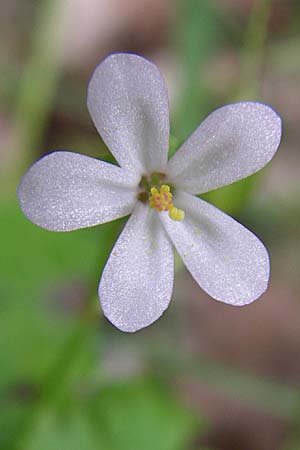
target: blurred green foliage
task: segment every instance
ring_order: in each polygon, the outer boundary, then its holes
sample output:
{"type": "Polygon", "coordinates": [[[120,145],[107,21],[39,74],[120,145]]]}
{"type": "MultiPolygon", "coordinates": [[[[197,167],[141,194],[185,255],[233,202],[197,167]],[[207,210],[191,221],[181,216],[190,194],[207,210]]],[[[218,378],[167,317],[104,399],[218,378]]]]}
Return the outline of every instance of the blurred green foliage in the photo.
{"type": "Polygon", "coordinates": [[[113,384],[99,389],[95,392],[87,392],[84,399],[79,403],[73,398],[69,405],[59,412],[49,409],[42,410],[28,443],[19,447],[28,450],[51,449],[56,448],[57,443],[65,450],[92,450],[96,449],[111,450],[138,450],[142,448],[146,450],[153,448],[153,437],[155,441],[155,449],[160,450],[179,450],[185,442],[189,440],[195,425],[194,419],[182,411],[179,406],[166,391],[166,386],[154,381],[132,379],[130,382],[113,384]]]}
{"type": "MultiPolygon", "coordinates": [[[[25,219],[18,207],[15,196],[16,183],[22,169],[35,159],[42,144],[62,73],[60,49],[60,29],[56,30],[61,2],[46,0],[37,4],[36,26],[32,36],[32,45],[23,76],[13,78],[18,88],[13,89],[9,80],[0,80],[10,86],[8,96],[13,98],[15,147],[19,151],[15,166],[4,174],[10,189],[0,199],[1,252],[0,267],[0,337],[1,359],[0,382],[0,448],[4,450],[93,450],[186,450],[194,448],[193,442],[209,427],[206,419],[188,410],[177,398],[172,387],[176,373],[190,373],[226,393],[247,401],[268,411],[276,409],[279,416],[294,423],[298,399],[296,390],[252,377],[203,359],[195,364],[186,359],[176,359],[176,349],[169,349],[160,359],[159,370],[146,370],[141,375],[108,382],[103,373],[103,343],[105,332],[98,305],[97,286],[103,266],[124,221],[73,233],[55,234],[38,228],[25,219]]],[[[179,2],[178,24],[171,34],[171,45],[180,59],[183,73],[182,97],[172,119],[171,155],[211,109],[230,100],[242,100],[250,94],[259,98],[259,73],[263,59],[271,1],[256,2],[244,34],[238,33],[240,42],[234,37],[236,30],[210,1],[191,0],[179,2]],[[219,49],[232,40],[241,55],[241,76],[235,92],[229,92],[227,97],[220,99],[206,78],[199,76],[219,49]]],[[[207,194],[205,198],[235,216],[243,213],[260,181],[260,174],[227,187],[207,194]]],[[[297,449],[294,429],[288,450],[297,449]]],[[[276,209],[272,217],[279,222],[276,209]]],[[[152,352],[145,345],[144,354],[152,352]]],[[[268,226],[261,217],[262,228],[268,226]]],[[[292,209],[289,217],[298,212],[292,209]]]]}
{"type": "Polygon", "coordinates": [[[15,206],[2,207],[0,219],[6,238],[2,249],[8,257],[0,266],[2,276],[1,289],[2,299],[0,320],[2,359],[5,363],[0,372],[0,390],[2,394],[2,412],[0,416],[0,444],[3,449],[14,443],[14,449],[51,449],[59,445],[64,449],[129,449],[152,448],[153,444],[149,436],[156,436],[156,448],[163,450],[179,449],[185,440],[189,439],[196,423],[194,418],[179,406],[161,382],[142,379],[102,386],[102,377],[99,377],[99,385],[92,383],[89,378],[99,365],[98,354],[101,347],[98,330],[98,322],[93,320],[94,301],[97,290],[96,283],[122,221],[93,229],[67,234],[49,233],[30,224],[15,206]],[[92,278],[93,293],[90,305],[83,305],[83,311],[78,315],[64,312],[59,302],[62,298],[55,299],[55,287],[62,285],[72,286],[72,280],[81,279],[88,284],[92,278]],[[22,235],[21,239],[15,239],[21,229],[22,235]]]}

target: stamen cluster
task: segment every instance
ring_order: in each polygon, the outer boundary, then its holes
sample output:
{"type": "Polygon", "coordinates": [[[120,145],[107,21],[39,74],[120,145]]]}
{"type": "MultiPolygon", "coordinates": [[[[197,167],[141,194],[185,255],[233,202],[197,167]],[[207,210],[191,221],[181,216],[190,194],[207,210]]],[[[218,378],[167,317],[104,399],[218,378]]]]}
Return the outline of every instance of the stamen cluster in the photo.
{"type": "Polygon", "coordinates": [[[169,217],[174,220],[180,221],[184,219],[184,211],[175,207],[173,203],[173,196],[169,185],[162,184],[159,190],[155,187],[152,187],[150,191],[151,193],[149,197],[149,206],[159,212],[165,211],[169,211],[169,217]]]}

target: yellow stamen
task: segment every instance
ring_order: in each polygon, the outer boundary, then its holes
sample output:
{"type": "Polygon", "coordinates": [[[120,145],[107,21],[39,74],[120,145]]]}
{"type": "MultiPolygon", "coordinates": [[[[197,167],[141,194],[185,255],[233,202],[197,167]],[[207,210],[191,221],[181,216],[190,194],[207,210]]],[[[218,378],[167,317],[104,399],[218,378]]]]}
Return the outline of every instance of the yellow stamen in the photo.
{"type": "Polygon", "coordinates": [[[169,217],[174,220],[179,221],[184,220],[184,211],[175,207],[173,203],[172,194],[169,185],[161,185],[159,190],[155,187],[151,187],[151,194],[149,200],[150,207],[154,209],[158,212],[169,211],[169,217]]]}
{"type": "Polygon", "coordinates": [[[184,219],[185,215],[184,211],[173,206],[170,210],[169,208],[169,217],[174,220],[177,221],[182,221],[184,219]]]}

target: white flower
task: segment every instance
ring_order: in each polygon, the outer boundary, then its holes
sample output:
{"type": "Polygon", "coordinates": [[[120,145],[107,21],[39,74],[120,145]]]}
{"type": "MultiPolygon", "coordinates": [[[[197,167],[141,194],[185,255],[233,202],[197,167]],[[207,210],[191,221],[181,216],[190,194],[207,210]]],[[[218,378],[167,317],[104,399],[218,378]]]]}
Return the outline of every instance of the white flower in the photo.
{"type": "Polygon", "coordinates": [[[259,239],[232,218],[194,195],[230,184],[260,170],[273,156],[281,140],[281,119],[269,106],[255,102],[242,102],[224,106],[211,113],[168,162],[167,158],[169,145],[169,117],[167,89],[164,81],[156,66],[140,56],[129,54],[113,54],[105,59],[96,69],[89,84],[87,104],[95,126],[121,167],[115,166],[99,160],[71,152],[60,151],[47,155],[33,165],[24,176],[19,187],[18,194],[22,210],[31,221],[44,228],[55,231],[68,231],[103,223],[131,214],[111,253],[102,275],[99,287],[99,295],[105,316],[122,331],[133,332],[147,326],[159,318],[169,305],[173,289],[174,265],[173,243],[187,268],[200,286],[214,299],[233,305],[245,305],[254,301],[266,290],[269,277],[269,259],[267,251],[259,239]]]}

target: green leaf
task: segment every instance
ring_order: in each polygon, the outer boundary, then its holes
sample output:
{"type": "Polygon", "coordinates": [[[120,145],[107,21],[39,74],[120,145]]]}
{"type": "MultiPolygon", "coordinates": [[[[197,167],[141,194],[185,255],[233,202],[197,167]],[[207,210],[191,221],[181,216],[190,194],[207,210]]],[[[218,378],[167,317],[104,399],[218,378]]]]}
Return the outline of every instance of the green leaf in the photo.
{"type": "MultiPolygon", "coordinates": [[[[0,267],[1,274],[0,285],[1,302],[0,307],[0,347],[1,351],[0,396],[3,400],[1,404],[0,433],[0,445],[4,448],[11,448],[8,444],[17,432],[21,429],[27,417],[31,417],[31,410],[41,392],[61,380],[63,370],[66,356],[64,352],[67,348],[72,365],[73,376],[89,373],[91,363],[91,356],[88,352],[93,342],[84,340],[86,333],[80,331],[82,310],[72,307],[72,300],[77,291],[72,286],[78,282],[83,284],[82,307],[94,296],[97,304],[97,287],[102,269],[120,226],[120,221],[91,229],[70,233],[53,233],[40,229],[28,221],[20,211],[18,205],[2,203],[0,207],[0,220],[2,237],[0,267]],[[82,341],[86,344],[85,352],[77,354],[73,347],[80,346],[82,341]],[[79,329],[73,340],[74,330],[79,329]],[[70,304],[66,309],[65,304],[67,300],[70,304]]],[[[97,322],[85,325],[95,334],[97,322]]],[[[66,372],[65,377],[71,376],[66,372]]]]}
{"type": "Polygon", "coordinates": [[[2,258],[0,264],[1,277],[0,290],[2,296],[0,322],[1,331],[0,344],[2,355],[2,369],[0,375],[0,387],[2,378],[11,381],[18,377],[38,379],[44,374],[60,346],[69,335],[80,316],[79,311],[72,309],[72,300],[75,294],[72,286],[77,283],[82,284],[83,290],[80,300],[84,303],[92,293],[87,291],[87,286],[92,283],[97,298],[97,287],[101,272],[116,235],[120,223],[110,224],[92,229],[82,230],[72,233],[53,233],[40,229],[29,222],[22,214],[16,205],[8,206],[2,205],[0,209],[1,232],[4,237],[1,247],[2,258]],[[67,300],[70,304],[66,310],[64,304],[67,300]]]}
{"type": "Polygon", "coordinates": [[[67,450],[94,450],[99,449],[107,450],[102,444],[98,436],[96,440],[91,431],[91,428],[85,416],[79,411],[75,410],[63,415],[56,414],[52,411],[46,410],[40,416],[34,432],[28,442],[22,447],[22,450],[52,450],[56,449],[67,450]]]}
{"type": "Polygon", "coordinates": [[[173,397],[165,385],[153,380],[133,380],[125,383],[115,384],[100,390],[98,395],[94,397],[91,407],[91,417],[94,423],[94,427],[101,432],[105,431],[107,440],[113,450],[165,450],[176,450],[186,448],[186,444],[190,441],[194,433],[196,423],[195,418],[180,405],[173,397]]]}
{"type": "MultiPolygon", "coordinates": [[[[16,450],[50,450],[54,449],[73,450],[91,450],[95,449],[112,450],[172,450],[186,449],[193,438],[199,422],[174,399],[166,385],[153,380],[139,379],[124,383],[117,383],[102,388],[98,391],[86,395],[85,390],[74,393],[70,402],[62,407],[58,405],[46,406],[38,410],[31,429],[19,443],[16,450]]],[[[196,433],[199,434],[199,426],[196,433]]]]}

